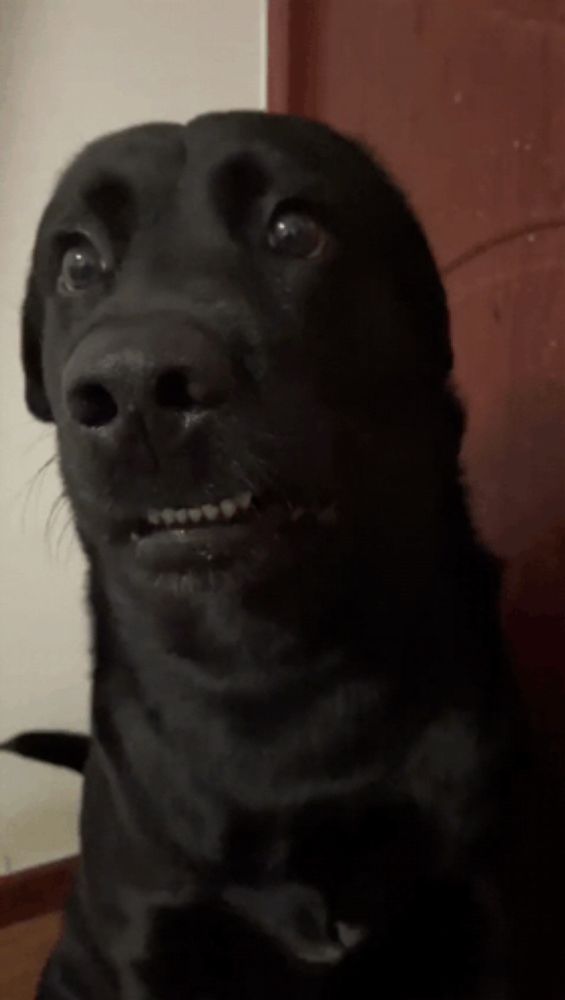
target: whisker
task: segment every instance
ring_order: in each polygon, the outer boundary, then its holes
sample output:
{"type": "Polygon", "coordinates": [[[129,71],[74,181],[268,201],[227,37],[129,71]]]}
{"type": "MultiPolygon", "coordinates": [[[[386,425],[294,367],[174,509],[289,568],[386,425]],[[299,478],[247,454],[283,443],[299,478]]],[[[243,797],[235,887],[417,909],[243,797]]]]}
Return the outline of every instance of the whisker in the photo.
{"type": "Polygon", "coordinates": [[[51,556],[56,556],[56,547],[52,548],[52,536],[59,516],[65,508],[67,500],[64,490],[55,498],[45,523],[44,536],[47,545],[51,556]]]}
{"type": "Polygon", "coordinates": [[[43,432],[38,434],[33,441],[32,441],[23,449],[22,454],[25,456],[29,455],[32,451],[36,449],[39,445],[44,443],[46,439],[52,435],[52,430],[44,430],[43,432]]]}
{"type": "Polygon", "coordinates": [[[21,511],[21,523],[22,529],[25,524],[28,516],[30,505],[35,495],[38,498],[37,492],[43,483],[44,477],[46,473],[56,460],[57,457],[55,453],[38,468],[30,478],[15,495],[13,499],[15,503],[23,499],[21,511]]]}
{"type": "Polygon", "coordinates": [[[71,529],[73,528],[73,520],[70,508],[67,508],[67,516],[58,535],[55,552],[57,558],[64,562],[68,562],[73,547],[74,537],[74,533],[71,529]],[[67,542],[66,555],[62,552],[65,539],[67,542]]]}

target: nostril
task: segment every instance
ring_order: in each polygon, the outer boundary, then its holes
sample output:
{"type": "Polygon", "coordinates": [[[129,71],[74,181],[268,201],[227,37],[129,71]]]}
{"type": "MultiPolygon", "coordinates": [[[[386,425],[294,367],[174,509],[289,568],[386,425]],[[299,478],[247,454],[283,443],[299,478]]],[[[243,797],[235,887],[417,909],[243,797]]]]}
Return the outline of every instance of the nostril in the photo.
{"type": "Polygon", "coordinates": [[[68,408],[74,420],[83,426],[90,428],[102,427],[112,422],[118,414],[118,407],[111,393],[102,384],[85,382],[75,386],[68,394],[68,408]]]}
{"type": "Polygon", "coordinates": [[[154,391],[156,404],[162,408],[183,411],[191,410],[195,403],[188,375],[180,369],[171,369],[160,374],[156,381],[154,391]]]}

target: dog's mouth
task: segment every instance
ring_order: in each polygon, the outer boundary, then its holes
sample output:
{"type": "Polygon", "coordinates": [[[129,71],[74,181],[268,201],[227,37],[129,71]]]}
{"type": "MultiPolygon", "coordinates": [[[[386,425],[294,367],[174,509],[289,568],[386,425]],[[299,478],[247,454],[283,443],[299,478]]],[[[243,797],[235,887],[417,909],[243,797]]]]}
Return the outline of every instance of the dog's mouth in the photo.
{"type": "Polygon", "coordinates": [[[132,526],[129,535],[138,557],[154,570],[179,569],[185,562],[189,564],[196,555],[204,556],[209,563],[214,557],[234,554],[237,548],[258,540],[290,533],[304,535],[316,530],[328,530],[337,524],[338,515],[336,503],[286,503],[270,494],[256,495],[248,491],[197,506],[152,508],[132,526]]]}
{"type": "Polygon", "coordinates": [[[198,528],[219,527],[252,522],[259,516],[273,512],[286,513],[286,520],[291,524],[306,523],[317,523],[328,526],[336,523],[337,515],[335,504],[303,506],[289,504],[285,505],[268,496],[256,497],[249,491],[233,497],[223,499],[214,504],[209,502],[200,506],[154,509],[150,509],[146,516],[132,532],[132,536],[137,538],[164,531],[181,531],[188,532],[198,528]]]}

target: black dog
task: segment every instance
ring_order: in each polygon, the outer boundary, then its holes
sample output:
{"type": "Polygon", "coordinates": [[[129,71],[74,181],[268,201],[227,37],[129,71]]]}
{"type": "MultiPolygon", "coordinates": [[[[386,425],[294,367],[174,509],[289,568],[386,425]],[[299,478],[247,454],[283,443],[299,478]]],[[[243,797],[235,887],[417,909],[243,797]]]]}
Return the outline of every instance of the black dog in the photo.
{"type": "Polygon", "coordinates": [[[130,129],[90,145],[66,172],[40,224],[22,320],[28,407],[38,418],[56,423],[62,475],[89,566],[94,653],[93,738],[85,775],[81,868],[61,939],[42,980],[40,1000],[261,1000],[265,997],[505,1000],[513,995],[503,900],[495,884],[513,775],[522,758],[522,727],[499,632],[497,568],[474,538],[459,478],[458,457],[463,421],[449,383],[452,359],[443,289],[424,236],[399,190],[362,149],[319,124],[253,112],[204,116],[187,125],[157,124],[130,129]]]}

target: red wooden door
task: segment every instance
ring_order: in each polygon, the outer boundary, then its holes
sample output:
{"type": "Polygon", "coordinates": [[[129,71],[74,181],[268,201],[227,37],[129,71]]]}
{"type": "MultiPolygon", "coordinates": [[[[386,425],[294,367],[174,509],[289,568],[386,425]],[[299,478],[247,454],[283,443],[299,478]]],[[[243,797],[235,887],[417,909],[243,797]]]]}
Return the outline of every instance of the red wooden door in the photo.
{"type": "Polygon", "coordinates": [[[446,280],[452,310],[457,382],[469,413],[464,458],[476,521],[487,543],[506,561],[505,614],[508,632],[535,716],[547,735],[561,741],[565,725],[565,0],[270,0],[269,100],[271,109],[318,117],[369,142],[405,187],[425,225],[446,280]]]}

